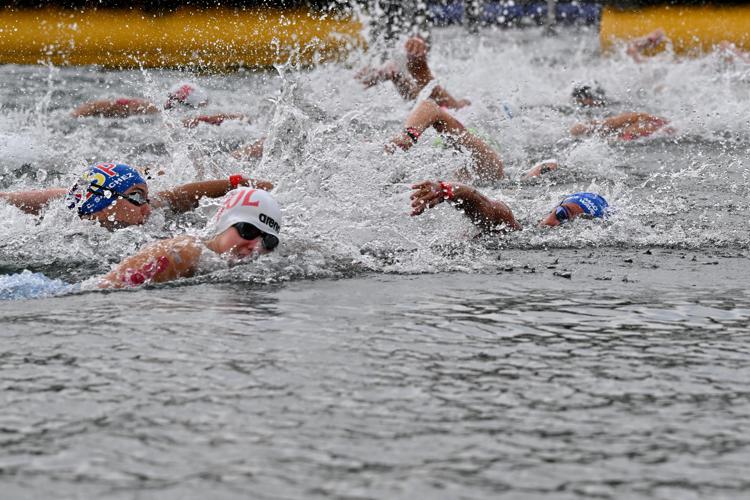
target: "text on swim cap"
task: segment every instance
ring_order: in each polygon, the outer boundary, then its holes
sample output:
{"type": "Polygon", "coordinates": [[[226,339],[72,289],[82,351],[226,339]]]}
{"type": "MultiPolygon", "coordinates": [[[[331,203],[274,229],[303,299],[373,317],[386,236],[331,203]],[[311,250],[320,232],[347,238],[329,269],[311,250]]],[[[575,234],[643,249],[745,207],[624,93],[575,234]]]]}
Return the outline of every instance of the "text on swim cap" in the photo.
{"type": "Polygon", "coordinates": [[[251,197],[256,191],[255,189],[251,189],[246,191],[240,191],[232,195],[225,201],[224,206],[225,209],[230,209],[238,205],[241,201],[243,206],[249,206],[258,207],[260,203],[259,201],[250,201],[251,197]]]}
{"type": "Polygon", "coordinates": [[[592,214],[592,215],[596,213],[596,208],[597,208],[591,201],[586,198],[582,198],[582,199],[577,200],[582,203],[586,206],[588,210],[587,213],[592,214]]]}
{"type": "Polygon", "coordinates": [[[102,171],[106,173],[107,175],[112,176],[116,176],[117,174],[118,173],[113,170],[114,169],[116,165],[112,163],[103,163],[95,166],[94,168],[102,171]]]}
{"type": "Polygon", "coordinates": [[[251,197],[257,191],[254,189],[250,189],[248,190],[238,190],[229,196],[224,202],[222,206],[214,217],[218,220],[225,211],[233,208],[241,202],[243,206],[259,207],[260,201],[251,201],[251,197]]]}
{"type": "Polygon", "coordinates": [[[280,231],[280,226],[274,219],[269,216],[265,214],[261,213],[259,216],[259,221],[267,225],[271,228],[278,232],[280,231]]]}

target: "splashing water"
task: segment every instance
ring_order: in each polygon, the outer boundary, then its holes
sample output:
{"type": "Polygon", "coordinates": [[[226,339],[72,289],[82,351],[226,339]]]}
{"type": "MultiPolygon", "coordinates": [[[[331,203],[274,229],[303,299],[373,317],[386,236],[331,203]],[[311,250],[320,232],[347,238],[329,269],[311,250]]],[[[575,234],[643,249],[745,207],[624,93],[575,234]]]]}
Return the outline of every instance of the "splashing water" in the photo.
{"type": "MultiPolygon", "coordinates": [[[[9,190],[71,185],[84,165],[111,159],[166,172],[150,181],[152,191],[197,179],[225,177],[238,171],[273,181],[284,211],[283,246],[261,266],[240,266],[248,280],[270,271],[273,279],[345,275],[364,271],[414,273],[454,270],[492,271],[498,267],[497,246],[520,255],[527,249],[601,247],[632,249],[647,246],[689,248],[748,246],[748,231],[740,230],[748,212],[748,68],[743,64],[728,65],[715,55],[677,61],[667,54],[638,65],[620,53],[606,59],[597,54],[596,33],[585,29],[567,31],[555,38],[542,37],[539,31],[490,31],[468,38],[460,31],[447,29],[435,35],[430,60],[433,71],[454,96],[471,98],[473,105],[456,115],[499,147],[510,179],[479,189],[508,203],[527,230],[502,238],[471,239],[476,232],[459,212],[443,205],[417,218],[408,217],[410,184],[425,179],[448,179],[469,160],[467,155],[432,145],[434,133],[430,130],[413,150],[386,156],[382,145],[399,130],[413,103],[403,102],[389,83],[365,90],[352,78],[356,68],[379,57],[379,51],[352,55],[347,65],[326,65],[304,72],[281,66],[275,71],[194,77],[211,95],[210,111],[240,111],[251,117],[251,123],[227,122],[220,127],[181,128],[178,124],[185,115],[172,113],[121,120],[69,117],[70,109],[88,99],[141,95],[161,104],[165,90],[184,75],[169,71],[102,72],[92,68],[1,67],[0,88],[3,99],[0,151],[4,152],[2,187],[9,190]],[[678,133],[624,143],[598,138],[570,140],[567,129],[583,117],[566,111],[573,82],[598,80],[618,109],[645,111],[669,118],[678,133]],[[583,190],[600,191],[618,211],[609,222],[578,222],[553,231],[535,228],[537,221],[566,194],[583,190]],[[556,156],[564,168],[530,185],[516,181],[535,161],[556,156]],[[266,135],[263,159],[238,163],[229,152],[266,135]]],[[[39,220],[2,204],[0,211],[7,221],[1,230],[0,262],[10,270],[37,269],[68,280],[83,279],[102,272],[149,240],[203,227],[215,202],[206,201],[196,213],[174,219],[157,213],[147,226],[109,233],[75,217],[54,203],[39,220]]],[[[237,279],[237,272],[219,271],[219,275],[237,279]]]]}

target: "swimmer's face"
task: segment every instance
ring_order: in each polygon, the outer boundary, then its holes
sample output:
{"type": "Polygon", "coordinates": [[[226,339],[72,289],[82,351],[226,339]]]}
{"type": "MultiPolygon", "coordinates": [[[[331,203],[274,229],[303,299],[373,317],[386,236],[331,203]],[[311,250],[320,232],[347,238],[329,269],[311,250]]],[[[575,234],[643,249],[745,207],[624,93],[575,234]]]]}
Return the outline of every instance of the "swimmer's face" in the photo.
{"type": "Polygon", "coordinates": [[[217,245],[217,253],[224,254],[237,259],[242,259],[253,256],[265,254],[270,252],[263,245],[261,236],[248,240],[240,236],[238,230],[234,227],[230,227],[216,237],[217,245]]]}
{"type": "Polygon", "coordinates": [[[543,219],[540,221],[539,226],[551,226],[549,227],[557,226],[564,222],[574,219],[584,213],[583,209],[578,205],[574,203],[566,203],[557,206],[543,219]]]}
{"type": "Polygon", "coordinates": [[[136,225],[141,225],[147,220],[151,213],[150,203],[142,203],[149,198],[148,187],[145,183],[132,186],[122,194],[126,197],[119,197],[104,209],[92,215],[104,226],[110,229],[114,229],[136,225]],[[136,204],[136,201],[141,202],[140,206],[136,204]]]}

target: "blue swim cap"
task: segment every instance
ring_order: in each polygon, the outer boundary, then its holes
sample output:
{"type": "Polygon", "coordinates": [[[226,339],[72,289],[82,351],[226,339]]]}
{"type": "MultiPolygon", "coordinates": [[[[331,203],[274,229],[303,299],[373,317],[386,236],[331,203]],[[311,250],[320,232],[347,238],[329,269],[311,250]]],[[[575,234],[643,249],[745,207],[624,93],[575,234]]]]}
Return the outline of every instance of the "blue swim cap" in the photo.
{"type": "Polygon", "coordinates": [[[117,199],[117,194],[123,193],[135,184],[145,184],[146,182],[140,173],[134,168],[124,164],[102,163],[87,169],[77,183],[72,187],[67,196],[68,208],[72,209],[77,208],[79,215],[86,215],[98,212],[106,208],[117,199]]]}
{"type": "Polygon", "coordinates": [[[588,192],[578,192],[568,196],[559,204],[573,203],[579,206],[587,216],[597,218],[604,218],[607,214],[609,205],[603,197],[597,194],[588,192]]]}

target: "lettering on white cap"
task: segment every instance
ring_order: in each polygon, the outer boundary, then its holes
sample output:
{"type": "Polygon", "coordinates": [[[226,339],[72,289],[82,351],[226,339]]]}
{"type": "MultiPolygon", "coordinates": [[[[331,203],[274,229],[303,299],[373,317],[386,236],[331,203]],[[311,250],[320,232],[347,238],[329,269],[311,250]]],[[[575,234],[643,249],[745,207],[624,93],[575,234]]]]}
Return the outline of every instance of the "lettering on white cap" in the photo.
{"type": "Polygon", "coordinates": [[[259,216],[259,218],[260,222],[266,224],[277,232],[281,231],[280,230],[280,227],[278,223],[272,218],[263,213],[262,212],[259,216]]]}

